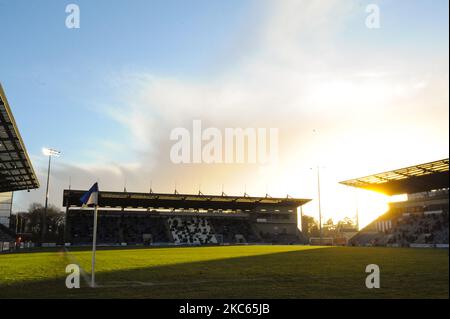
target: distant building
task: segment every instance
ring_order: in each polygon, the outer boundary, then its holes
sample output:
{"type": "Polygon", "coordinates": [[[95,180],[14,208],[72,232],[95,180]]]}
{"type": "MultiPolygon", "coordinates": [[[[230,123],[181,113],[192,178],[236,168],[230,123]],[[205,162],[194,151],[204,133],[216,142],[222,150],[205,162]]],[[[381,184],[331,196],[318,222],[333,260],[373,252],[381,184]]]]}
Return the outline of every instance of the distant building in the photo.
{"type": "Polygon", "coordinates": [[[10,225],[10,217],[12,212],[12,208],[13,192],[6,192],[4,193],[0,193],[0,224],[5,225],[3,226],[9,227],[10,225]]]}

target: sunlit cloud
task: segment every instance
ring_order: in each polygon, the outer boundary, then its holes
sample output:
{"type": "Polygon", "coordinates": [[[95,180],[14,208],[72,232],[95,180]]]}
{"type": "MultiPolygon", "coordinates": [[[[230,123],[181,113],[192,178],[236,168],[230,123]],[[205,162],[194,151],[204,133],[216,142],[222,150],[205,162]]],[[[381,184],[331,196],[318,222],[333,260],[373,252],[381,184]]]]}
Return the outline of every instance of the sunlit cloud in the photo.
{"type": "MultiPolygon", "coordinates": [[[[448,144],[448,121],[444,118],[448,111],[448,73],[400,64],[392,68],[392,60],[386,60],[369,50],[359,56],[338,46],[336,35],[343,31],[348,18],[360,9],[354,2],[330,1],[268,1],[267,16],[258,33],[246,35],[254,46],[245,51],[226,69],[209,77],[191,78],[142,71],[118,72],[109,80],[112,85],[112,97],[98,105],[97,110],[128,132],[125,145],[102,139],[95,150],[88,150],[90,160],[82,164],[55,164],[55,203],[61,202],[60,189],[67,188],[67,176],[72,176],[72,186],[83,188],[90,186],[86,181],[99,179],[106,189],[122,190],[126,180],[129,190],[147,191],[151,184],[160,191],[172,191],[176,184],[181,192],[197,192],[200,184],[203,192],[219,193],[223,183],[228,193],[243,193],[245,188],[250,195],[263,195],[268,192],[272,195],[316,198],[316,182],[313,168],[318,165],[326,167],[323,172],[324,201],[323,206],[325,217],[342,218],[356,213],[349,190],[336,184],[340,180],[445,157],[448,151],[442,147],[448,144]],[[205,125],[222,129],[226,127],[278,127],[280,134],[280,159],[277,165],[268,166],[248,165],[174,165],[169,158],[171,143],[169,136],[171,129],[178,127],[190,128],[194,119],[201,119],[205,125]],[[116,162],[115,158],[124,153],[130,154],[131,160],[116,162]]],[[[383,211],[383,200],[375,195],[360,195],[367,199],[360,206],[365,224],[383,211]]],[[[306,213],[316,214],[317,210],[315,202],[306,207],[306,213]]],[[[443,58],[435,64],[448,65],[443,58]]],[[[42,181],[46,174],[39,172],[42,181]]],[[[364,10],[361,15],[363,29],[364,10]]]]}

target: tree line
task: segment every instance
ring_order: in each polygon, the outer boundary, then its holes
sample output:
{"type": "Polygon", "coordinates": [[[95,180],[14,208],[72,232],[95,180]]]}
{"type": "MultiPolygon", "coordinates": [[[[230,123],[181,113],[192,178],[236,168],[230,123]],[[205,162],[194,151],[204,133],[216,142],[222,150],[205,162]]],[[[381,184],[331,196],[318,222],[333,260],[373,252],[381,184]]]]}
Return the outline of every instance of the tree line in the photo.
{"type": "MultiPolygon", "coordinates": [[[[45,208],[42,204],[36,203],[32,203],[27,212],[17,213],[11,217],[11,229],[15,231],[19,238],[20,236],[22,241],[42,242],[42,228],[45,212],[45,208]]],[[[64,237],[65,213],[60,211],[60,209],[53,205],[49,205],[47,209],[46,220],[46,226],[47,228],[44,242],[49,242],[64,243],[64,237]]]]}

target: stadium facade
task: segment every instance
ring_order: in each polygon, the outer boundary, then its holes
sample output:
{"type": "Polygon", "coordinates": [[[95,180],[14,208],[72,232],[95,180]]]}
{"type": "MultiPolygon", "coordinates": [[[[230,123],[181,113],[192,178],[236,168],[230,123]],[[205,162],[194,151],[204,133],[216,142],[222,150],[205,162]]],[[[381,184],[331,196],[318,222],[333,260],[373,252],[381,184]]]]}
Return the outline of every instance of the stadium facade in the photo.
{"type": "Polygon", "coordinates": [[[375,246],[438,247],[448,247],[449,239],[449,226],[448,222],[449,202],[449,158],[436,161],[408,167],[345,181],[340,182],[345,185],[380,192],[390,196],[395,195],[406,194],[406,200],[390,202],[388,211],[367,226],[351,239],[350,243],[354,245],[375,246]]]}
{"type": "MultiPolygon", "coordinates": [[[[257,243],[267,242],[288,244],[306,242],[298,228],[297,209],[311,200],[307,199],[260,197],[216,195],[165,194],[151,193],[99,192],[98,240],[100,244],[181,244],[191,245],[214,244],[257,243]]],[[[63,205],[66,209],[66,242],[73,244],[88,244],[92,241],[93,209],[81,207],[80,197],[84,194],[85,190],[64,190],[63,205]]]]}

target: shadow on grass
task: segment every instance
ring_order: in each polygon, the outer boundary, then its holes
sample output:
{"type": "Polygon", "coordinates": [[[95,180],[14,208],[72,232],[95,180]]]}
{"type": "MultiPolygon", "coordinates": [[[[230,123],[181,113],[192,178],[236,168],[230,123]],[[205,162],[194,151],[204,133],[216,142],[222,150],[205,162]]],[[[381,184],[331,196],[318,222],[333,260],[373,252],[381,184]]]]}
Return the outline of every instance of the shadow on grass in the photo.
{"type": "MultiPolygon", "coordinates": [[[[64,277],[35,282],[17,283],[0,288],[0,298],[448,298],[448,251],[375,248],[333,248],[331,249],[315,249],[273,253],[269,254],[156,266],[97,273],[98,288],[92,289],[82,282],[82,289],[66,289],[64,277]],[[365,284],[366,275],[365,266],[373,263],[379,265],[381,270],[381,289],[366,289],[365,284]]],[[[65,276],[63,268],[61,276],[65,276]]]]}

